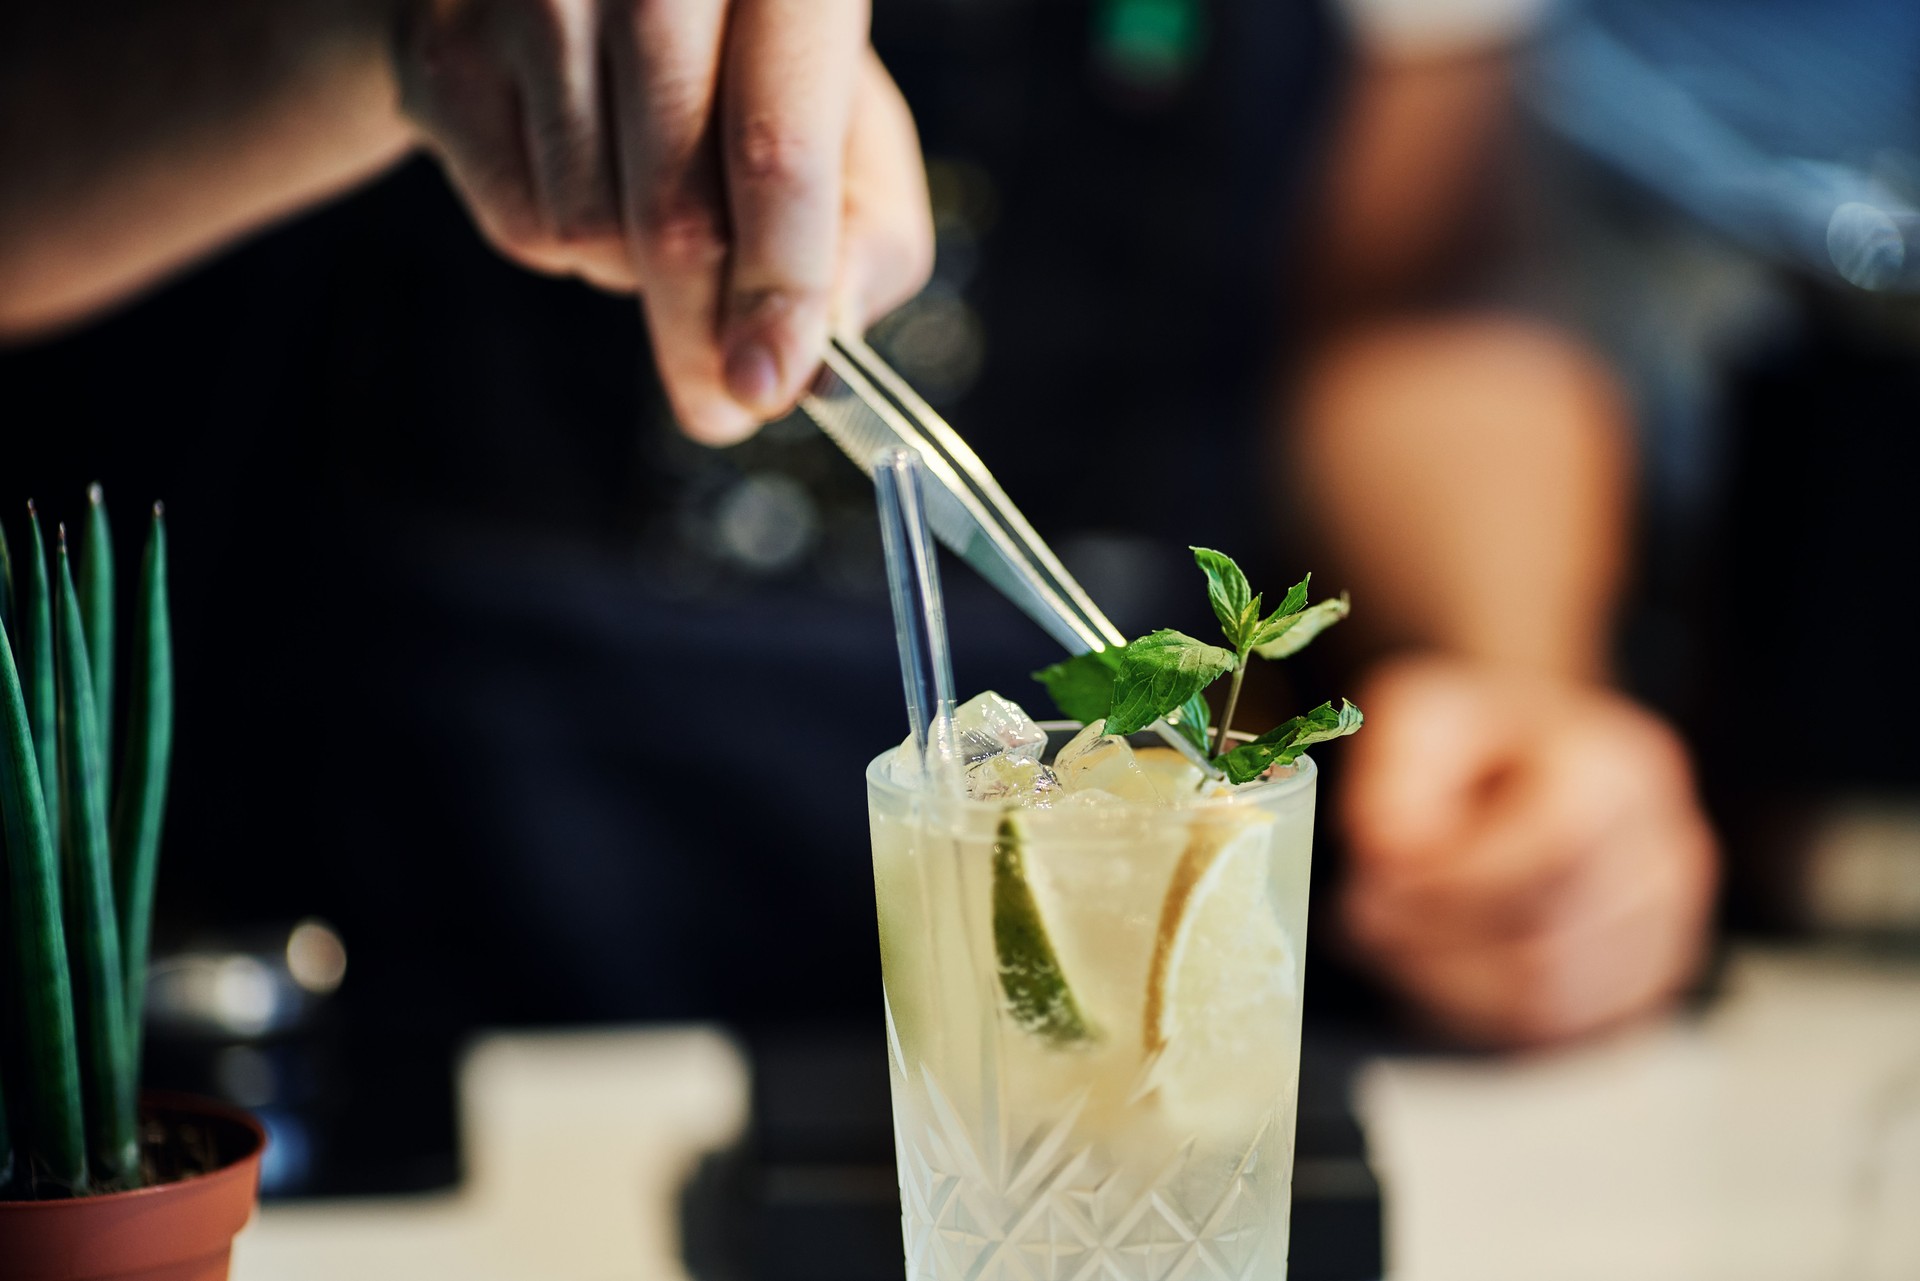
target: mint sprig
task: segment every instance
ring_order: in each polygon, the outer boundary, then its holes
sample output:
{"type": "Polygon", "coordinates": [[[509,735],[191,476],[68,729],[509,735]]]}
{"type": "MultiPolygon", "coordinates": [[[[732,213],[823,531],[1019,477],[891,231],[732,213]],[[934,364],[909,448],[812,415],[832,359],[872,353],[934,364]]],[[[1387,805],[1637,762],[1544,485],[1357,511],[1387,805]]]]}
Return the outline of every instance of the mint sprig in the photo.
{"type": "Polygon", "coordinates": [[[1250,655],[1277,660],[1297,652],[1328,627],[1348,616],[1347,595],[1308,605],[1310,575],[1290,587],[1277,608],[1263,615],[1263,602],[1233,558],[1212,549],[1192,547],[1195,561],[1206,577],[1209,600],[1227,642],[1225,649],[1166,628],[1121,646],[1068,659],[1034,673],[1064,714],[1084,723],[1105,718],[1107,733],[1130,734],[1164,718],[1205,754],[1209,718],[1205,690],[1224,676],[1231,679],[1211,751],[1211,763],[1236,783],[1251,781],[1275,765],[1289,764],[1310,745],[1356,732],[1364,721],[1359,709],[1344,699],[1338,711],[1327,703],[1229,751],[1225,747],[1250,655]]]}
{"type": "Polygon", "coordinates": [[[1263,658],[1275,660],[1289,656],[1303,648],[1322,631],[1348,616],[1350,609],[1349,597],[1343,592],[1339,597],[1328,599],[1278,620],[1279,626],[1256,637],[1253,651],[1263,658]]]}
{"type": "Polygon", "coordinates": [[[1361,727],[1364,717],[1355,705],[1345,699],[1337,711],[1327,702],[1302,716],[1294,717],[1250,742],[1236,747],[1216,761],[1233,783],[1243,783],[1259,777],[1272,766],[1290,764],[1311,745],[1353,733],[1361,727]]]}
{"type": "Polygon", "coordinates": [[[1163,629],[1129,643],[1121,652],[1107,717],[1107,733],[1122,735],[1136,732],[1169,714],[1235,667],[1239,659],[1234,652],[1205,643],[1177,631],[1163,629]]]}

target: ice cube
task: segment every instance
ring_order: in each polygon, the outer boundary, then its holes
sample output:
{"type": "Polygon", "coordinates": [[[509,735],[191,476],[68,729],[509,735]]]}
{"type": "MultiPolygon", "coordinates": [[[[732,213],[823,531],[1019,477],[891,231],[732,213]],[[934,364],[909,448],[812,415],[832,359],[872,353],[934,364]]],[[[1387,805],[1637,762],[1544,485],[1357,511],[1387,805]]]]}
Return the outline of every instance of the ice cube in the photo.
{"type": "Polygon", "coordinates": [[[1105,720],[1096,720],[1085,727],[1058,752],[1053,768],[1068,791],[1101,790],[1127,801],[1156,805],[1166,804],[1165,799],[1136,761],[1134,751],[1124,738],[1104,734],[1105,720]]]}
{"type": "MultiPolygon", "coordinates": [[[[1045,780],[1035,782],[1048,735],[1017,704],[989,690],[955,709],[952,740],[967,792],[979,799],[996,799],[1003,795],[1042,792],[1058,783],[1049,772],[1045,780]]],[[[910,737],[894,755],[892,776],[896,782],[911,786],[920,779],[919,756],[910,737]]]]}
{"type": "Polygon", "coordinates": [[[1086,809],[1125,804],[1122,798],[1110,792],[1097,788],[1082,788],[1062,793],[1061,798],[1057,803],[1057,808],[1073,808],[1086,809]]]}
{"type": "Polygon", "coordinates": [[[1196,796],[1199,792],[1205,776],[1202,770],[1173,748],[1155,745],[1135,749],[1135,760],[1162,796],[1172,803],[1196,796]]]}
{"type": "Polygon", "coordinates": [[[967,773],[968,792],[972,799],[1031,808],[1046,808],[1061,795],[1061,784],[1055,772],[1038,761],[1003,753],[987,758],[967,773]]]}
{"type": "Polygon", "coordinates": [[[1046,745],[1048,735],[1017,704],[992,691],[987,691],[956,708],[954,719],[956,749],[964,768],[970,771],[989,760],[1003,756],[1011,760],[1025,760],[1038,763],[1046,745]]]}

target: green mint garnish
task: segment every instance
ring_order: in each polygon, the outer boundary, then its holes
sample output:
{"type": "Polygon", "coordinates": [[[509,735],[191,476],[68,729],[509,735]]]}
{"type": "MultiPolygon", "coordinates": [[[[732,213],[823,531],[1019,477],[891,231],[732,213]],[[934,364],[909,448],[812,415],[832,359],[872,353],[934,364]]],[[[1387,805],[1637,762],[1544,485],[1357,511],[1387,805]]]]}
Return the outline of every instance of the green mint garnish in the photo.
{"type": "Polygon", "coordinates": [[[1207,738],[1211,712],[1203,691],[1196,691],[1185,703],[1168,714],[1168,720],[1193,746],[1203,758],[1207,753],[1207,738]]]}
{"type": "Polygon", "coordinates": [[[1122,652],[1107,716],[1107,733],[1121,735],[1133,733],[1168,715],[1233,668],[1239,660],[1233,652],[1200,641],[1176,631],[1164,629],[1129,643],[1122,652]]]}
{"type": "Polygon", "coordinates": [[[1274,660],[1286,657],[1302,649],[1323,630],[1346,617],[1350,609],[1348,596],[1343,592],[1339,597],[1326,600],[1278,620],[1281,625],[1271,633],[1263,626],[1261,635],[1269,638],[1257,637],[1252,651],[1264,658],[1274,660]]]}
{"type": "Polygon", "coordinates": [[[1258,623],[1260,602],[1252,593],[1245,575],[1233,560],[1222,553],[1204,548],[1191,548],[1197,563],[1207,577],[1209,601],[1228,641],[1237,651],[1243,648],[1243,641],[1258,623]]]}
{"type": "Polygon", "coordinates": [[[1328,702],[1301,716],[1295,717],[1252,741],[1234,748],[1216,761],[1233,783],[1244,783],[1260,777],[1272,766],[1290,764],[1311,745],[1351,734],[1361,728],[1364,718],[1359,708],[1344,699],[1338,712],[1328,702]]]}
{"type": "Polygon", "coordinates": [[[1043,684],[1054,703],[1064,716],[1085,724],[1105,717],[1112,703],[1113,689],[1124,647],[1113,647],[1106,650],[1077,655],[1032,673],[1032,678],[1043,684]]]}
{"type": "Polygon", "coordinates": [[[1109,734],[1130,734],[1164,718],[1204,755],[1211,751],[1211,764],[1237,783],[1254,780],[1272,766],[1290,764],[1311,744],[1354,733],[1362,724],[1361,711],[1345,700],[1338,711],[1328,703],[1228,752],[1225,746],[1250,655],[1277,660],[1297,652],[1350,611],[1346,595],[1308,605],[1310,575],[1289,588],[1278,608],[1262,616],[1262,602],[1233,558],[1209,548],[1190,548],[1207,581],[1208,598],[1228,645],[1224,649],[1171,630],[1157,631],[1123,646],[1071,658],[1034,673],[1064,714],[1085,723],[1105,718],[1109,734]],[[1208,744],[1209,711],[1204,691],[1223,676],[1231,677],[1217,731],[1208,744]]]}

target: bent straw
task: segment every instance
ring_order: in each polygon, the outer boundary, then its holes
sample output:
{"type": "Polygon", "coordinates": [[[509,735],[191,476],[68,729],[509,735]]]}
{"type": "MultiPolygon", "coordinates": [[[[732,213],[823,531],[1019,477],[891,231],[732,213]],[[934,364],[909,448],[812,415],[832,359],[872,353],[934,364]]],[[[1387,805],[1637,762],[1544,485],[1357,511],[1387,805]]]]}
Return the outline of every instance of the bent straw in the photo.
{"type": "Polygon", "coordinates": [[[944,773],[953,756],[953,682],[950,652],[935,549],[924,510],[919,461],[908,449],[895,448],[876,456],[873,470],[903,684],[913,742],[927,774],[944,773]]]}

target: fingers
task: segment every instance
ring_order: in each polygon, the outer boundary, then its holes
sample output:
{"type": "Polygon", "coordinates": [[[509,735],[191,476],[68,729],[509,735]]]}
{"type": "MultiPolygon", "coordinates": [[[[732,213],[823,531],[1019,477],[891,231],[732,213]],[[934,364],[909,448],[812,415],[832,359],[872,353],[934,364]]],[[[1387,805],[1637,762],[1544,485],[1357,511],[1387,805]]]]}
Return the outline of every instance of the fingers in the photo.
{"type": "Polygon", "coordinates": [[[475,8],[439,5],[417,9],[418,19],[400,38],[397,62],[403,108],[422,128],[426,139],[471,210],[483,234],[501,253],[537,270],[563,271],[565,261],[545,245],[540,214],[532,198],[531,176],[512,73],[494,57],[485,25],[475,8]]]}
{"type": "Polygon", "coordinates": [[[845,179],[842,261],[831,321],[859,332],[916,294],[930,276],[933,264],[934,234],[924,163],[910,110],[877,56],[869,48],[863,57],[848,140],[845,179]]]}
{"type": "Polygon", "coordinates": [[[609,287],[633,288],[617,212],[608,140],[604,137],[597,0],[520,0],[495,10],[494,24],[501,60],[514,68],[533,193],[547,239],[574,262],[581,274],[609,287]]]}
{"type": "Polygon", "coordinates": [[[750,434],[760,419],[728,392],[719,338],[722,281],[727,260],[728,229],[715,133],[716,88],[727,21],[727,0],[644,0],[621,9],[607,32],[622,179],[622,215],[642,293],[657,365],[677,419],[690,436],[711,445],[729,444],[750,434]]]}
{"type": "Polygon", "coordinates": [[[1448,660],[1410,659],[1387,664],[1361,691],[1360,702],[1369,712],[1368,730],[1351,741],[1348,784],[1340,798],[1340,816],[1357,861],[1390,866],[1417,865],[1452,852],[1473,820],[1487,790],[1497,786],[1530,729],[1511,689],[1493,689],[1468,665],[1448,660]]]}
{"type": "Polygon", "coordinates": [[[867,0],[423,0],[398,47],[406,108],[419,120],[489,239],[507,255],[539,270],[576,273],[606,287],[641,290],[660,372],[676,415],[692,437],[730,444],[791,407],[818,364],[835,306],[856,327],[908,297],[929,273],[932,237],[927,195],[910,114],[866,43],[867,0]],[[855,129],[855,95],[864,107],[855,129]]]}
{"type": "Polygon", "coordinates": [[[737,0],[730,19],[721,108],[723,172],[734,243],[721,319],[726,383],[735,398],[764,419],[789,409],[814,371],[825,345],[835,273],[839,264],[845,158],[853,99],[866,43],[868,12],[864,0],[737,0]]]}
{"type": "Polygon", "coordinates": [[[611,213],[611,187],[595,122],[598,87],[592,0],[517,0],[509,5],[445,1],[412,9],[413,19],[398,39],[396,60],[403,108],[419,125],[489,241],[504,255],[537,271],[580,274],[608,288],[633,288],[611,213]]]}
{"type": "Polygon", "coordinates": [[[1379,900],[1408,915],[1467,915],[1482,929],[1506,928],[1512,920],[1527,921],[1550,909],[1555,898],[1577,889],[1577,871],[1615,838],[1615,830],[1651,805],[1665,805],[1637,762],[1611,741],[1576,732],[1529,742],[1500,762],[1500,775],[1447,802],[1457,811],[1453,839],[1442,854],[1419,860],[1378,860],[1356,864],[1356,875],[1376,881],[1379,900]]]}
{"type": "Polygon", "coordinates": [[[1655,857],[1635,858],[1625,846],[1605,852],[1632,870],[1550,922],[1512,936],[1453,936],[1440,929],[1393,932],[1368,944],[1375,964],[1429,1024],[1454,1039],[1491,1046],[1543,1045],[1585,1035],[1655,1008],[1675,996],[1697,972],[1703,955],[1714,881],[1713,841],[1703,822],[1675,817],[1663,830],[1634,833],[1639,849],[1655,857]]]}
{"type": "Polygon", "coordinates": [[[1402,717],[1411,722],[1351,762],[1356,772],[1344,812],[1352,823],[1361,806],[1392,797],[1427,807],[1425,824],[1378,824],[1359,836],[1341,900],[1342,926],[1364,959],[1429,1019],[1452,1035],[1492,1044],[1536,1043],[1592,1030],[1664,1000],[1694,972],[1703,945],[1715,874],[1714,841],[1693,792],[1690,769],[1678,738],[1655,719],[1605,691],[1514,684],[1464,667],[1438,665],[1398,672],[1385,700],[1371,706],[1377,726],[1402,717]],[[1491,735],[1464,731],[1462,759],[1443,760],[1449,736],[1439,730],[1469,704],[1504,727],[1491,735]],[[1371,778],[1374,770],[1428,774],[1424,779],[1371,778]]]}

